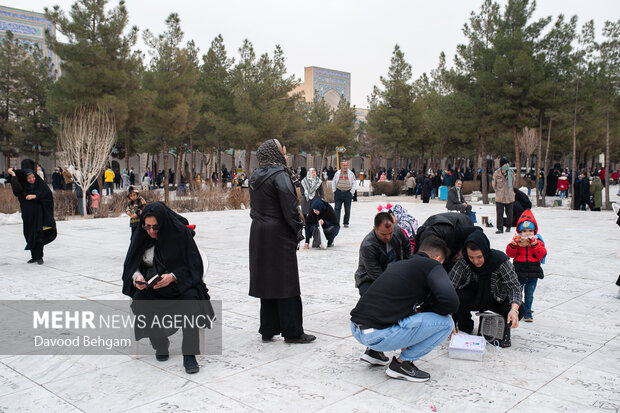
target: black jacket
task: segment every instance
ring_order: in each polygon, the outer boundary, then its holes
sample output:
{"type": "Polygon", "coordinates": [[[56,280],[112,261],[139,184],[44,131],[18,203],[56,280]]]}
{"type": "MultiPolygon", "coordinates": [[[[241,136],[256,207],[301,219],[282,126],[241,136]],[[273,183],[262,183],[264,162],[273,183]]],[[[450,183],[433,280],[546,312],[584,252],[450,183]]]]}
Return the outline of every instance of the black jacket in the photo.
{"type": "MultiPolygon", "coordinates": [[[[373,282],[384,272],[388,265],[388,259],[385,244],[378,240],[373,229],[364,239],[360,245],[359,254],[359,262],[357,271],[355,273],[355,282],[356,287],[365,282],[373,282]]],[[[390,240],[390,247],[394,250],[396,255],[395,259],[398,261],[410,258],[412,254],[411,248],[411,244],[409,240],[398,225],[394,225],[394,230],[392,238],[390,240]]]]}
{"type": "Polygon", "coordinates": [[[255,297],[273,299],[294,297],[300,295],[298,268],[296,253],[298,242],[304,238],[301,232],[303,225],[298,207],[298,199],[290,177],[283,166],[264,165],[256,169],[250,178],[249,187],[252,224],[250,229],[249,250],[250,287],[249,294],[255,297]]]}
{"type": "Polygon", "coordinates": [[[322,201],[325,205],[325,210],[317,215],[310,207],[310,211],[306,217],[306,226],[309,227],[315,224],[318,224],[318,221],[322,219],[324,222],[324,226],[331,226],[338,225],[338,220],[334,210],[329,203],[322,201]]]}
{"type": "Polygon", "coordinates": [[[419,305],[422,312],[432,312],[442,315],[446,315],[456,312],[459,306],[459,300],[456,292],[446,272],[440,264],[423,253],[418,253],[410,259],[394,263],[372,284],[351,312],[351,320],[355,323],[378,329],[387,328],[397,323],[400,319],[414,315],[419,305]]]}
{"type": "Polygon", "coordinates": [[[464,214],[446,213],[442,213],[431,216],[427,219],[422,226],[418,228],[415,239],[415,244],[416,252],[424,239],[429,236],[434,235],[445,241],[450,251],[450,256],[444,261],[444,267],[448,272],[453,264],[452,260],[456,253],[461,250],[468,235],[476,228],[470,218],[464,214]]]}

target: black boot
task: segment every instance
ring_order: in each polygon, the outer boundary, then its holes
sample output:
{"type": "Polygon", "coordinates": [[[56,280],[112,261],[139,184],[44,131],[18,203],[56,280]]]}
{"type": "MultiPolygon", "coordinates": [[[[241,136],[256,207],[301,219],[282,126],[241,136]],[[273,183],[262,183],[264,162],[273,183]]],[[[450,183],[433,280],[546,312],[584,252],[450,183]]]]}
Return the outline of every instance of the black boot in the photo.
{"type": "Polygon", "coordinates": [[[506,348],[511,347],[511,334],[510,330],[511,330],[510,324],[506,324],[503,337],[499,344],[500,348],[506,348]]]}
{"type": "Polygon", "coordinates": [[[169,358],[169,339],[166,337],[151,337],[150,339],[152,347],[156,350],[156,359],[159,361],[167,361],[169,358]]]}
{"type": "Polygon", "coordinates": [[[186,373],[191,374],[197,373],[199,370],[199,366],[196,359],[195,355],[183,355],[183,364],[186,371],[186,373]]]}

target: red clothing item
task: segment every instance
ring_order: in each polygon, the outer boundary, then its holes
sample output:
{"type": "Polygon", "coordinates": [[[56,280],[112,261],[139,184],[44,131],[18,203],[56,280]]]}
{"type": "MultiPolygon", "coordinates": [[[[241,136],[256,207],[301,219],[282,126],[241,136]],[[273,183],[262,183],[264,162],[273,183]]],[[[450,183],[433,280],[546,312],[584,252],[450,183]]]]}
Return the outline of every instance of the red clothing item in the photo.
{"type": "Polygon", "coordinates": [[[599,178],[602,180],[606,179],[605,178],[605,168],[603,167],[601,167],[599,173],[599,178]]]}
{"type": "Polygon", "coordinates": [[[558,179],[557,188],[560,191],[568,190],[568,185],[569,187],[568,180],[569,179],[558,179]]]}
{"type": "MultiPolygon", "coordinates": [[[[539,262],[544,258],[547,253],[543,240],[536,238],[525,247],[519,246],[515,241],[511,241],[506,248],[506,254],[516,262],[539,262]]],[[[538,225],[531,211],[532,210],[525,210],[518,220],[517,229],[518,229],[522,222],[527,221],[534,223],[534,231],[536,235],[538,232],[538,225]]]]}

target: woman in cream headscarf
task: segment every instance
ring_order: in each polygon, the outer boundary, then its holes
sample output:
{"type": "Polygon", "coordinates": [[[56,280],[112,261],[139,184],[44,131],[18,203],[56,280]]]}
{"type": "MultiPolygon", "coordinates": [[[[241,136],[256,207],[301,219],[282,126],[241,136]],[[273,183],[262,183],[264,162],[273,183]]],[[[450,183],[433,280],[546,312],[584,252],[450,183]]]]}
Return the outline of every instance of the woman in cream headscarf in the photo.
{"type": "Polygon", "coordinates": [[[302,212],[305,217],[308,214],[311,206],[314,200],[324,198],[324,192],[321,179],[317,175],[315,168],[310,168],[307,175],[301,182],[301,186],[300,186],[302,195],[301,206],[302,212]]]}

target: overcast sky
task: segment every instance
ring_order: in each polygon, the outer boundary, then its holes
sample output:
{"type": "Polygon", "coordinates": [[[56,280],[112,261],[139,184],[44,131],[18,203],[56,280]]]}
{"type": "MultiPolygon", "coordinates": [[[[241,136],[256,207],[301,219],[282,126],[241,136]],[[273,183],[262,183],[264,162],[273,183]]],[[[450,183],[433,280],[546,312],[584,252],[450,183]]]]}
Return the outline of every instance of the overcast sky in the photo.
{"type": "MultiPolygon", "coordinates": [[[[257,54],[272,52],[276,44],[282,45],[289,72],[303,81],[303,68],[307,66],[319,66],[351,73],[351,103],[359,107],[367,107],[367,96],[371,93],[373,85],[378,85],[380,75],[386,75],[394,45],[399,44],[404,52],[406,60],[413,66],[414,79],[437,66],[439,52],[444,51],[451,66],[457,44],[464,42],[462,27],[472,11],[478,12],[483,0],[388,0],[383,2],[366,0],[322,0],[308,1],[286,0],[176,0],[172,1],[152,0],[126,0],[131,25],[159,34],[165,29],[164,21],[172,11],[179,14],[186,40],[194,39],[202,54],[206,53],[213,38],[219,34],[223,36],[229,55],[236,58],[238,49],[245,37],[253,43],[257,54]]],[[[598,34],[605,20],[617,20],[620,16],[620,0],[539,0],[536,13],[538,17],[562,14],[579,16],[579,25],[590,19],[594,19],[598,34]]],[[[59,5],[67,12],[74,0],[0,0],[6,6],[40,12],[47,6],[59,5]]],[[[138,47],[147,51],[141,38],[138,47]]],[[[110,6],[118,5],[117,1],[109,1],[110,6]]]]}

